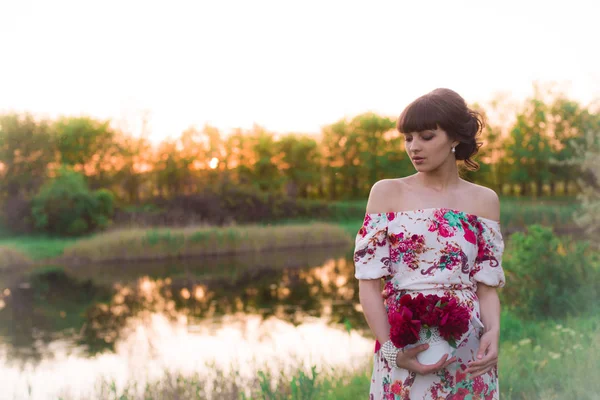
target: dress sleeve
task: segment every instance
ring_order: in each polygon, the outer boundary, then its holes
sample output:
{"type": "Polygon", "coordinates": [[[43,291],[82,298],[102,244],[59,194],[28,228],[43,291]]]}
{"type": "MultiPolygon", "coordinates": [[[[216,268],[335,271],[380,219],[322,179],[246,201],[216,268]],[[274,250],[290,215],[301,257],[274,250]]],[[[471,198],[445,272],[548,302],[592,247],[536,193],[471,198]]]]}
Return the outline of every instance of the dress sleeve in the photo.
{"type": "Polygon", "coordinates": [[[505,275],[502,266],[502,259],[504,248],[504,243],[500,228],[500,224],[496,221],[485,219],[480,219],[481,223],[477,239],[478,247],[478,253],[471,274],[472,279],[477,282],[480,282],[493,287],[503,287],[505,284],[505,275]]]}
{"type": "Polygon", "coordinates": [[[356,279],[378,279],[383,277],[389,275],[390,255],[390,251],[388,233],[388,221],[387,214],[383,213],[374,214],[366,214],[362,226],[356,235],[354,255],[355,275],[356,279]]]}

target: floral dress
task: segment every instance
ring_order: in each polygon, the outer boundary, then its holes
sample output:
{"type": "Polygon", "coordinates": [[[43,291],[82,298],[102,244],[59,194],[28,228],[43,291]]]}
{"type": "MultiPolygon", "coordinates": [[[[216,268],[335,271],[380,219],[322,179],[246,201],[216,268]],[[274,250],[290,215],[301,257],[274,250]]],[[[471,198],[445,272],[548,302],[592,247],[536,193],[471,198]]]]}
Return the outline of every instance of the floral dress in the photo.
{"type": "Polygon", "coordinates": [[[499,399],[497,368],[487,373],[468,380],[465,371],[468,362],[475,359],[483,331],[480,318],[479,302],[476,293],[478,282],[494,287],[504,287],[505,278],[501,263],[504,246],[499,222],[460,211],[444,208],[429,208],[409,211],[365,214],[363,225],[356,236],[354,258],[356,279],[386,279],[383,294],[384,301],[393,296],[422,293],[453,296],[462,304],[468,306],[471,316],[468,332],[461,337],[453,354],[458,360],[435,374],[422,375],[403,369],[390,367],[380,351],[380,344],[376,342],[370,390],[370,400],[425,399],[499,399]]]}

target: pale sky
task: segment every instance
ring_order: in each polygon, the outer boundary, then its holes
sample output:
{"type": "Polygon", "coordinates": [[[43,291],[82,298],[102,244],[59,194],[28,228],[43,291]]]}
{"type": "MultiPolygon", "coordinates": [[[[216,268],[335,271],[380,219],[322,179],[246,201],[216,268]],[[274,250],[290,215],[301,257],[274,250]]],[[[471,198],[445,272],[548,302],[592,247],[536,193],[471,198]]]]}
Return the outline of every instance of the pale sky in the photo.
{"type": "Polygon", "coordinates": [[[411,100],[439,86],[456,90],[469,102],[485,102],[498,92],[510,92],[517,100],[532,93],[532,81],[559,81],[568,87],[568,95],[586,104],[600,96],[600,70],[597,21],[600,1],[373,1],[300,1],[224,0],[198,1],[100,0],[0,0],[0,111],[26,111],[51,117],[83,114],[101,118],[110,118],[134,134],[139,133],[142,116],[147,113],[152,140],[177,135],[188,126],[208,123],[227,131],[234,127],[250,128],[254,122],[276,132],[318,132],[322,126],[369,110],[395,118],[411,100]]]}

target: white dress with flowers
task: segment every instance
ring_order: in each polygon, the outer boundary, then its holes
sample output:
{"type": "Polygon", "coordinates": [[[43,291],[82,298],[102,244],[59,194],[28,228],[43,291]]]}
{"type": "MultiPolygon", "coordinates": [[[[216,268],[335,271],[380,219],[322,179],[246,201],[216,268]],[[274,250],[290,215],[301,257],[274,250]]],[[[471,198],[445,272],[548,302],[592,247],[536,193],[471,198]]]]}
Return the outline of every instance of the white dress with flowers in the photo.
{"type": "Polygon", "coordinates": [[[478,282],[495,287],[504,287],[505,278],[501,263],[504,245],[498,222],[460,211],[444,208],[429,208],[425,209],[388,213],[366,214],[363,225],[356,237],[354,257],[356,279],[385,279],[384,299],[405,294],[417,295],[418,293],[454,296],[460,303],[468,307],[472,317],[468,331],[457,341],[458,345],[454,351],[457,361],[435,374],[423,375],[390,366],[380,351],[380,344],[376,341],[370,396],[371,400],[472,399],[499,399],[497,369],[473,379],[468,379],[465,372],[468,362],[475,359],[483,329],[476,322],[480,317],[479,303],[476,293],[478,282]]]}

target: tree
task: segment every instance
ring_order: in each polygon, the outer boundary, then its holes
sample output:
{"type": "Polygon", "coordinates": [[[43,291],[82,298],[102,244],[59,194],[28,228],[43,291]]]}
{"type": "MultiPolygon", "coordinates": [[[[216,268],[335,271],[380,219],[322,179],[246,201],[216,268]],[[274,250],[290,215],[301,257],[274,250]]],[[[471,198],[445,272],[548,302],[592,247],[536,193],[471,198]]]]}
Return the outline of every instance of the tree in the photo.
{"type": "Polygon", "coordinates": [[[378,180],[387,175],[384,167],[388,164],[387,159],[389,156],[389,146],[386,145],[386,139],[385,135],[395,127],[395,122],[386,117],[382,117],[373,113],[367,113],[356,116],[350,123],[352,131],[355,132],[360,140],[359,162],[362,171],[364,171],[367,184],[366,187],[361,188],[363,192],[368,189],[378,180]]]}
{"type": "Polygon", "coordinates": [[[107,187],[116,173],[114,162],[121,150],[115,140],[116,133],[110,126],[110,121],[100,121],[87,117],[62,117],[54,123],[54,133],[55,145],[58,152],[59,162],[64,165],[73,167],[74,171],[82,171],[92,188],[107,187]]]}
{"type": "Polygon", "coordinates": [[[541,196],[544,183],[548,182],[550,175],[548,171],[549,162],[552,152],[550,139],[547,133],[548,119],[547,120],[548,106],[537,96],[526,101],[524,107],[517,116],[515,124],[510,133],[508,154],[514,161],[510,179],[521,186],[521,195],[529,195],[532,182],[536,184],[536,194],[541,196]]]}
{"type": "Polygon", "coordinates": [[[55,161],[55,156],[51,142],[51,138],[49,122],[45,120],[35,120],[33,116],[29,114],[20,115],[12,113],[0,115],[0,175],[2,182],[0,193],[4,199],[14,197],[22,197],[29,198],[35,193],[46,178],[48,165],[55,161]]]}
{"type": "Polygon", "coordinates": [[[310,188],[317,188],[320,176],[319,171],[319,162],[321,155],[318,148],[317,142],[313,138],[293,134],[289,134],[282,137],[277,144],[282,154],[281,163],[281,169],[286,179],[288,194],[295,195],[304,198],[308,198],[310,188]]]}
{"type": "Polygon", "coordinates": [[[85,234],[108,226],[113,212],[113,195],[109,190],[101,189],[93,192],[89,189],[84,177],[80,172],[76,172],[66,167],[60,167],[55,177],[44,183],[32,201],[32,215],[37,229],[48,232],[61,235],[74,236],[85,234]]]}
{"type": "Polygon", "coordinates": [[[255,125],[249,134],[252,144],[252,150],[254,154],[254,162],[252,166],[253,185],[264,191],[277,191],[281,189],[284,179],[280,171],[281,161],[283,155],[278,153],[274,135],[268,132],[260,126],[255,125]]]}
{"type": "Polygon", "coordinates": [[[600,119],[587,108],[581,106],[578,102],[567,99],[564,95],[559,95],[550,106],[550,119],[552,126],[554,145],[553,160],[560,161],[550,165],[550,171],[553,177],[551,181],[551,194],[555,193],[554,187],[556,181],[563,181],[567,190],[570,182],[577,182],[581,170],[579,166],[563,164],[559,162],[572,159],[577,156],[577,149],[586,145],[586,132],[600,130],[600,119]]]}

